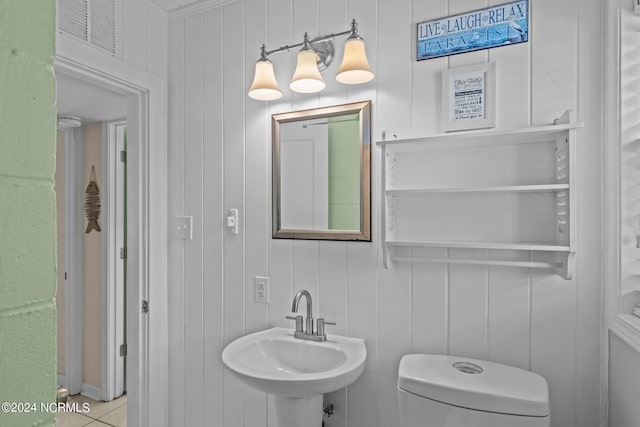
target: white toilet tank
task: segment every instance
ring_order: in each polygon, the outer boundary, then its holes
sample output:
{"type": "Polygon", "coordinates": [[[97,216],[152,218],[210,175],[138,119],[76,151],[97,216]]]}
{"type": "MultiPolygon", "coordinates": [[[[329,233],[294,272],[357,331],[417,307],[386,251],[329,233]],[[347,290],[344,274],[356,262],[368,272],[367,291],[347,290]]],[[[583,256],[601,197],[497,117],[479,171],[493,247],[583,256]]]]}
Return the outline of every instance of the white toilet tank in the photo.
{"type": "Polygon", "coordinates": [[[454,356],[423,354],[411,354],[403,357],[400,363],[398,377],[398,397],[401,427],[550,427],[549,409],[548,386],[546,381],[542,376],[522,369],[486,361],[454,356]]]}

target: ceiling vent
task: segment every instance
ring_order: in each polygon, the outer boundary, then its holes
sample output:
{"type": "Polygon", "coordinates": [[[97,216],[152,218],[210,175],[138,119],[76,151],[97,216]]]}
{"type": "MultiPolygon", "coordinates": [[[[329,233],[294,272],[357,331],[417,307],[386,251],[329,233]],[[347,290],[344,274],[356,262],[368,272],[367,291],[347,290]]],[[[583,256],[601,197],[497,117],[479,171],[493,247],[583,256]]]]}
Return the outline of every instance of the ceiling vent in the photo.
{"type": "Polygon", "coordinates": [[[116,56],[117,41],[118,15],[119,0],[58,0],[58,29],[60,33],[67,34],[77,38],[93,46],[98,47],[116,56]]]}

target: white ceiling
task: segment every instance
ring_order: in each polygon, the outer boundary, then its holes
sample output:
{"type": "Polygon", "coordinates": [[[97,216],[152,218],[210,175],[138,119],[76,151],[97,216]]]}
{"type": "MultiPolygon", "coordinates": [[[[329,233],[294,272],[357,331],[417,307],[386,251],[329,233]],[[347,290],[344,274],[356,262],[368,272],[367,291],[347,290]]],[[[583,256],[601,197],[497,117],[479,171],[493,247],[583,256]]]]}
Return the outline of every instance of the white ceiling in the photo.
{"type": "Polygon", "coordinates": [[[126,117],[126,96],[95,85],[59,73],[56,75],[57,83],[57,109],[58,115],[68,115],[80,117],[84,124],[120,119],[126,117]]]}

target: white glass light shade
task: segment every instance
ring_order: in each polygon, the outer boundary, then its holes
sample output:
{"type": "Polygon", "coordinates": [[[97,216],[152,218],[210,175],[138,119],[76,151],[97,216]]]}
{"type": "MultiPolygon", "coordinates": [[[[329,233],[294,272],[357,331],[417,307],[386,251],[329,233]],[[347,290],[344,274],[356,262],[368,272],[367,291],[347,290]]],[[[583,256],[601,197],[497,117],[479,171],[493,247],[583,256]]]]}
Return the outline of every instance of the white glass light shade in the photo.
{"type": "Polygon", "coordinates": [[[317,54],[309,49],[303,49],[298,52],[296,69],[292,78],[290,85],[290,89],[296,92],[303,93],[314,93],[323,90],[326,86],[319,72],[317,64],[317,54]]]}
{"type": "Polygon", "coordinates": [[[274,73],[273,64],[267,59],[256,61],[254,80],[248,94],[253,99],[266,101],[278,99],[282,97],[282,93],[279,89],[274,73]]]}
{"type": "Polygon", "coordinates": [[[351,37],[346,40],[343,59],[336,78],[337,81],[344,84],[358,84],[368,82],[374,78],[374,74],[369,64],[366,56],[364,40],[359,37],[351,37]]]}

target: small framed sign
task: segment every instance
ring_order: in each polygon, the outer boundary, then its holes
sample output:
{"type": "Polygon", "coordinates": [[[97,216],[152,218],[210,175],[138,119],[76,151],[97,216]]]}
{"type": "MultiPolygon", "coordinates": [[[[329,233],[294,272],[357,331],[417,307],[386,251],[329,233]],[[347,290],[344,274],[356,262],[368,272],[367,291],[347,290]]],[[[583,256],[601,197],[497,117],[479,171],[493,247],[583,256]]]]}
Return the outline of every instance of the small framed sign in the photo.
{"type": "Polygon", "coordinates": [[[443,70],[442,77],[442,88],[443,110],[442,125],[444,132],[452,131],[474,129],[491,128],[495,126],[495,62],[491,62],[456,68],[443,70]]]}
{"type": "Polygon", "coordinates": [[[423,22],[417,24],[417,43],[416,57],[418,61],[461,53],[527,42],[529,31],[529,15],[528,0],[519,0],[466,13],[423,22]]]}

